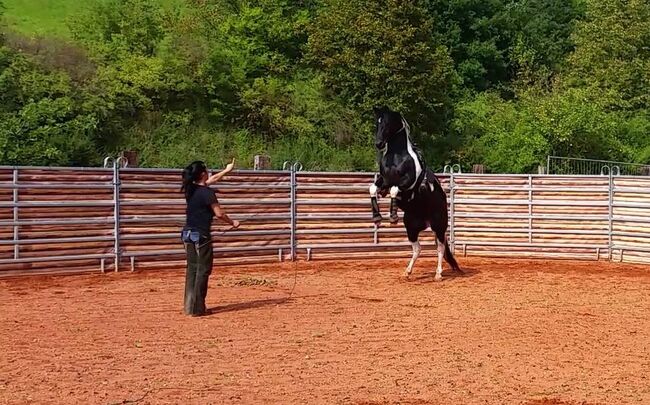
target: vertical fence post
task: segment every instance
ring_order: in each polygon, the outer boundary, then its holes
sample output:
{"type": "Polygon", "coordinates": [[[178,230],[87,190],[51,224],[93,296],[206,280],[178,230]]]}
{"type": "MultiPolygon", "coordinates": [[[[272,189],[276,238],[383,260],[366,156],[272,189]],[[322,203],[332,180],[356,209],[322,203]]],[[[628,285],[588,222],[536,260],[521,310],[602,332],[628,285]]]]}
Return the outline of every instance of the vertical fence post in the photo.
{"type": "Polygon", "coordinates": [[[532,175],[529,175],[528,178],[528,229],[528,234],[529,243],[532,243],[533,235],[532,231],[533,221],[533,188],[532,175]]]}
{"type": "Polygon", "coordinates": [[[551,158],[550,155],[547,155],[547,163],[546,174],[549,175],[551,174],[551,170],[550,165],[551,158]]]}
{"type": "Polygon", "coordinates": [[[612,260],[613,238],[613,213],[614,187],[613,174],[611,168],[609,171],[609,181],[608,204],[608,260],[610,261],[612,260]]]}
{"type": "MultiPolygon", "coordinates": [[[[379,242],[379,226],[376,224],[374,224],[373,235],[373,242],[376,246],[379,242]]],[[[377,181],[378,175],[377,173],[374,174],[373,185],[377,181]]]]}
{"type": "Polygon", "coordinates": [[[290,248],[291,261],[294,261],[296,258],[296,240],[297,218],[296,200],[297,192],[297,181],[296,171],[297,167],[294,163],[290,168],[290,217],[291,225],[290,234],[290,240],[291,250],[290,248]]]}
{"type": "Polygon", "coordinates": [[[455,234],[454,230],[455,224],[455,209],[454,204],[455,194],[454,171],[451,169],[449,181],[450,195],[450,225],[449,229],[450,235],[450,247],[451,251],[455,254],[455,234]]]}
{"type": "Polygon", "coordinates": [[[14,254],[14,259],[19,259],[19,243],[18,245],[19,237],[19,227],[17,223],[19,221],[18,192],[18,168],[13,168],[13,177],[12,181],[13,185],[13,219],[14,223],[13,228],[14,254]]]}
{"type": "Polygon", "coordinates": [[[120,262],[121,253],[120,240],[120,190],[121,186],[120,173],[120,160],[115,159],[113,163],[113,185],[114,193],[113,197],[114,219],[114,271],[118,273],[120,262]]]}

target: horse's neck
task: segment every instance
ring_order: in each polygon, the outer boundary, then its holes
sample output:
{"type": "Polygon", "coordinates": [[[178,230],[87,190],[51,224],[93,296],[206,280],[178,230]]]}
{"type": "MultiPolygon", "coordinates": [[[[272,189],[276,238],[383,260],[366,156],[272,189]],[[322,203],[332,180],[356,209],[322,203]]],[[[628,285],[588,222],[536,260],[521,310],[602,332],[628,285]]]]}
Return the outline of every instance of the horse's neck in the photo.
{"type": "Polygon", "coordinates": [[[416,146],[410,139],[405,130],[401,132],[388,143],[387,150],[386,154],[399,155],[404,155],[415,156],[422,166],[424,166],[424,160],[420,150],[416,146]]]}
{"type": "Polygon", "coordinates": [[[388,143],[387,149],[387,153],[395,154],[399,154],[408,153],[408,148],[409,140],[404,130],[399,133],[395,135],[388,143]]]}

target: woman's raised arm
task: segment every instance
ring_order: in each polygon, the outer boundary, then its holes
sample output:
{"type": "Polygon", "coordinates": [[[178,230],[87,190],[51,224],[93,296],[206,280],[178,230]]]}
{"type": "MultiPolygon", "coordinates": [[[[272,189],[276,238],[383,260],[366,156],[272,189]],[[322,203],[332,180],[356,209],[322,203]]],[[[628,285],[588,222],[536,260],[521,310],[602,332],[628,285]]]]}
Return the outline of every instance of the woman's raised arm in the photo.
{"type": "Polygon", "coordinates": [[[234,169],[235,161],[234,157],[232,161],[232,162],[227,165],[226,166],[224,170],[209,177],[206,182],[206,185],[211,185],[215,184],[220,181],[220,180],[234,169]]]}

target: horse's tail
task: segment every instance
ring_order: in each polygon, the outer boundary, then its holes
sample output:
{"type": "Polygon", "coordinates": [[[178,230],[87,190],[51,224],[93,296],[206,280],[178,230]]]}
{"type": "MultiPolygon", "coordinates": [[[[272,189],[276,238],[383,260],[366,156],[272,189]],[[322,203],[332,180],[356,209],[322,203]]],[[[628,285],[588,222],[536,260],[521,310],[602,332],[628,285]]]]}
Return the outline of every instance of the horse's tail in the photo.
{"type": "Polygon", "coordinates": [[[449,247],[449,244],[447,239],[445,237],[445,247],[444,258],[452,268],[455,272],[463,273],[463,272],[458,264],[449,247]]]}

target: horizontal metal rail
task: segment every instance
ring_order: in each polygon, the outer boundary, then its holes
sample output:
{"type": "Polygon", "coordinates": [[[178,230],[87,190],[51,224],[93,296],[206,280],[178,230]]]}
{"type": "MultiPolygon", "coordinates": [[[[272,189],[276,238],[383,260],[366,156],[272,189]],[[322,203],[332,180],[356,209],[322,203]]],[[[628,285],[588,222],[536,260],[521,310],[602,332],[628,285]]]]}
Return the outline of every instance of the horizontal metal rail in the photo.
{"type": "Polygon", "coordinates": [[[348,191],[367,192],[369,188],[369,184],[359,185],[342,184],[338,185],[334,184],[328,185],[299,185],[295,188],[298,190],[310,190],[319,191],[323,190],[328,191],[328,190],[335,191],[339,191],[343,190],[348,191]]]}
{"type": "Polygon", "coordinates": [[[380,234],[399,233],[406,233],[403,227],[398,228],[380,228],[376,230],[374,228],[356,229],[309,229],[297,230],[297,234],[302,235],[317,235],[358,234],[373,234],[376,232],[380,234]]]}
{"type": "MultiPolygon", "coordinates": [[[[171,175],[178,174],[180,180],[183,168],[174,169],[176,168],[138,168],[128,167],[126,168],[120,168],[120,174],[124,175],[153,172],[159,173],[163,172],[164,174],[171,175]]],[[[287,175],[290,173],[286,170],[261,170],[239,169],[230,173],[231,177],[239,175],[237,174],[246,175],[254,175],[258,176],[271,175],[287,175]]],[[[220,170],[213,169],[212,172],[217,172],[220,170]]]]}
{"type": "Polygon", "coordinates": [[[498,233],[523,233],[527,234],[532,232],[534,234],[550,234],[573,235],[588,235],[607,236],[608,232],[607,229],[601,230],[590,230],[568,229],[555,229],[533,228],[497,228],[465,227],[456,227],[455,231],[458,233],[461,232],[475,232],[498,233]]]}
{"type": "MultiPolygon", "coordinates": [[[[301,205],[325,205],[348,206],[352,205],[361,206],[370,206],[370,199],[350,198],[348,199],[344,198],[340,198],[335,201],[331,199],[309,199],[298,197],[296,204],[301,205]]],[[[384,203],[388,204],[389,200],[387,198],[384,203]]],[[[378,202],[381,204],[385,201],[379,200],[378,202]]]]}
{"type": "MultiPolygon", "coordinates": [[[[362,220],[371,221],[371,214],[347,214],[343,213],[339,214],[320,214],[306,213],[298,214],[297,220],[334,220],[338,221],[351,220],[362,220]]],[[[403,213],[399,212],[398,216],[403,217],[403,213]]]]}
{"type": "Polygon", "coordinates": [[[475,213],[471,212],[467,213],[463,212],[455,212],[455,218],[484,219],[498,219],[503,220],[530,219],[528,218],[543,220],[585,220],[608,221],[608,214],[594,214],[590,215],[586,214],[575,215],[571,214],[535,214],[529,215],[528,213],[524,214],[514,214],[510,213],[506,214],[502,213],[475,213]]]}
{"type": "Polygon", "coordinates": [[[12,207],[27,208],[39,208],[54,207],[58,208],[63,207],[113,207],[113,201],[106,201],[98,200],[96,201],[24,201],[16,203],[10,202],[0,202],[0,208],[8,208],[12,207]]]}
{"type": "Polygon", "coordinates": [[[33,239],[21,239],[16,241],[10,240],[0,240],[0,245],[25,245],[48,244],[78,243],[91,242],[98,242],[113,241],[113,235],[108,236],[88,237],[53,238],[33,239]]]}
{"type": "Polygon", "coordinates": [[[487,173],[478,174],[468,173],[454,173],[454,178],[457,179],[480,178],[496,178],[500,177],[505,179],[516,178],[526,178],[530,177],[535,178],[541,178],[558,179],[562,178],[567,179],[600,179],[607,178],[607,175],[593,174],[582,174],[578,175],[574,174],[509,174],[487,173]]]}
{"type": "MultiPolygon", "coordinates": [[[[516,205],[529,206],[531,202],[527,199],[477,199],[459,198],[455,200],[455,204],[479,205],[516,205]]],[[[592,201],[558,200],[547,200],[537,199],[532,201],[533,206],[565,206],[608,207],[608,202],[592,201]]],[[[299,199],[297,201],[297,205],[330,205],[334,204],[332,200],[324,199],[299,199]]],[[[349,199],[341,198],[336,201],[336,205],[369,205],[368,201],[364,199],[349,199]]]]}
{"type": "Polygon", "coordinates": [[[650,203],[629,202],[622,202],[618,201],[620,202],[614,202],[612,206],[615,208],[637,208],[650,209],[650,203]]]}
{"type": "Polygon", "coordinates": [[[477,186],[464,185],[460,186],[456,186],[456,191],[459,192],[468,190],[473,191],[491,191],[498,192],[496,191],[526,192],[531,191],[536,192],[553,192],[558,193],[562,192],[571,193],[608,193],[609,190],[607,186],[597,187],[577,187],[565,190],[558,190],[556,185],[552,185],[548,186],[544,185],[536,185],[530,188],[528,185],[516,186],[477,186]]]}
{"type": "Polygon", "coordinates": [[[593,201],[559,200],[552,200],[534,199],[530,201],[527,199],[477,199],[459,198],[455,200],[455,204],[460,205],[460,204],[475,205],[516,205],[527,206],[532,204],[534,206],[569,206],[576,207],[574,206],[587,207],[609,207],[608,201],[593,201]]]}
{"type": "Polygon", "coordinates": [[[50,166],[45,167],[43,166],[0,166],[0,170],[38,171],[71,171],[75,172],[82,171],[92,171],[105,172],[109,174],[113,172],[112,168],[92,167],[72,167],[50,166]]]}
{"type": "Polygon", "coordinates": [[[327,177],[360,177],[367,176],[371,178],[375,175],[371,172],[345,172],[335,171],[331,172],[321,171],[300,171],[296,173],[298,178],[303,177],[320,177],[318,176],[327,177]]]}
{"type": "Polygon", "coordinates": [[[650,247],[644,247],[628,245],[618,244],[616,244],[612,246],[612,250],[622,250],[634,252],[639,252],[650,253],[650,247]]]}
{"type": "MultiPolygon", "coordinates": [[[[133,224],[166,223],[177,223],[185,221],[185,216],[181,215],[173,216],[157,217],[153,215],[150,217],[146,217],[134,218],[127,216],[121,218],[119,222],[124,224],[128,223],[133,224]]],[[[242,220],[246,222],[272,220],[286,220],[290,219],[289,214],[269,214],[253,213],[247,214],[245,213],[241,214],[229,213],[228,215],[231,219],[242,220]]]]}
{"type": "MultiPolygon", "coordinates": [[[[290,199],[286,198],[266,199],[258,199],[254,198],[246,199],[224,199],[219,200],[220,205],[226,206],[231,205],[285,205],[290,204],[290,199]]],[[[169,206],[185,206],[186,202],[183,200],[133,200],[125,199],[120,202],[120,206],[162,206],[160,205],[169,206]]]]}
{"type": "Polygon", "coordinates": [[[649,217],[637,216],[624,216],[616,215],[613,217],[613,221],[618,224],[616,225],[620,225],[622,224],[616,222],[627,222],[640,223],[644,223],[648,224],[650,223],[650,219],[649,217]]]}
{"type": "MultiPolygon", "coordinates": [[[[251,184],[221,184],[221,183],[213,188],[221,189],[225,189],[259,190],[260,193],[267,193],[276,189],[283,189],[290,190],[291,186],[288,184],[274,184],[270,183],[266,184],[265,183],[251,184]],[[268,187],[268,190],[263,188],[268,187]]],[[[172,189],[180,194],[178,184],[159,184],[161,183],[153,184],[131,184],[127,182],[123,182],[121,185],[122,189],[172,189]]]]}
{"type": "MultiPolygon", "coordinates": [[[[297,249],[335,249],[339,248],[350,249],[382,248],[391,247],[407,247],[411,248],[413,246],[408,242],[386,242],[377,244],[371,243],[307,243],[299,245],[297,249]]],[[[420,241],[421,245],[425,247],[428,246],[436,246],[436,243],[424,241],[420,241]]]]}
{"type": "Polygon", "coordinates": [[[0,189],[55,189],[59,190],[72,189],[105,189],[112,190],[113,185],[109,183],[105,184],[99,184],[95,183],[83,184],[53,183],[23,183],[18,184],[14,185],[10,183],[0,183],[0,189]]]}
{"type": "Polygon", "coordinates": [[[456,245],[477,246],[511,247],[524,247],[547,248],[576,249],[609,249],[607,244],[600,245],[596,244],[572,244],[560,243],[518,242],[496,242],[482,241],[460,240],[456,240],[456,245]]]}
{"type": "Polygon", "coordinates": [[[614,193],[624,193],[643,194],[650,194],[650,187],[626,187],[616,186],[612,189],[614,193]]]}
{"type": "Polygon", "coordinates": [[[630,232],[614,231],[612,234],[614,235],[612,236],[630,237],[646,239],[650,239],[650,233],[648,232],[630,232]]]}
{"type": "MultiPolygon", "coordinates": [[[[263,230],[241,231],[228,231],[227,234],[216,232],[212,235],[212,239],[220,239],[225,237],[250,236],[269,236],[290,235],[290,229],[281,229],[279,230],[263,230]]],[[[140,240],[163,239],[176,238],[180,240],[180,232],[175,233],[166,233],[144,234],[121,234],[121,240],[140,240]]]]}
{"type": "Polygon", "coordinates": [[[0,221],[0,227],[5,226],[34,226],[57,225],[63,225],[67,226],[78,225],[107,224],[113,224],[114,220],[111,216],[110,218],[98,219],[79,219],[69,218],[58,220],[29,220],[7,221],[0,221]]]}
{"type": "MultiPolygon", "coordinates": [[[[216,253],[228,253],[244,251],[267,251],[283,249],[283,250],[291,248],[289,244],[285,244],[281,245],[248,246],[235,247],[229,248],[215,248],[212,250],[216,253]]],[[[177,250],[162,250],[140,251],[136,252],[124,251],[122,254],[123,257],[142,257],[146,256],[169,255],[185,254],[187,252],[183,249],[179,249],[177,250]]]]}
{"type": "Polygon", "coordinates": [[[0,259],[0,264],[28,263],[44,262],[55,261],[76,261],[89,260],[104,259],[108,259],[113,257],[112,253],[108,254],[98,254],[78,255],[56,256],[44,256],[13,259],[0,259]]]}

